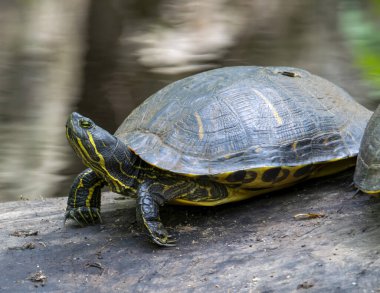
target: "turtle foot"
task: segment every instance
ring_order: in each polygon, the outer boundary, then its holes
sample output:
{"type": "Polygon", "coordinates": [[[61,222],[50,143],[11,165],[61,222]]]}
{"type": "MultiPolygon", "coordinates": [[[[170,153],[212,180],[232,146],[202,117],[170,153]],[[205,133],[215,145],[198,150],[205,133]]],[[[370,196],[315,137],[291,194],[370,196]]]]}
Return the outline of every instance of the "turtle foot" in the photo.
{"type": "Polygon", "coordinates": [[[161,222],[152,220],[148,221],[149,220],[145,221],[144,221],[145,226],[147,229],[149,234],[148,235],[151,240],[156,244],[160,246],[170,247],[175,246],[176,241],[174,237],[170,235],[161,222]]]}
{"type": "Polygon", "coordinates": [[[65,214],[64,219],[64,223],[69,219],[70,219],[74,220],[77,224],[83,227],[87,225],[92,225],[98,223],[102,223],[102,219],[100,213],[100,209],[91,207],[90,208],[86,207],[84,207],[72,208],[68,207],[65,214]]]}

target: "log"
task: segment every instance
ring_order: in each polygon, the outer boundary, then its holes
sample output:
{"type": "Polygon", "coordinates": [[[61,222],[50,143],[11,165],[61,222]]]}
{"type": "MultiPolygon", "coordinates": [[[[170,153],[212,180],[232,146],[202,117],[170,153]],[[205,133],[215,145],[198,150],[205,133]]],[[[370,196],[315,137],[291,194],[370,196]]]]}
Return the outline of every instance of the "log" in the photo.
{"type": "Polygon", "coordinates": [[[63,215],[66,204],[66,198],[10,202],[0,204],[1,274],[0,292],[26,292],[40,287],[41,292],[119,292],[292,292],[306,289],[310,292],[375,292],[380,289],[380,201],[377,197],[360,194],[354,196],[355,190],[349,186],[352,180],[352,169],[337,176],[310,181],[294,187],[239,203],[210,208],[177,206],[165,206],[162,210],[162,219],[168,228],[178,239],[177,246],[172,248],[161,248],[151,244],[139,230],[135,220],[135,200],[110,193],[104,193],[102,208],[103,224],[79,228],[71,222],[63,226],[63,215]]]}

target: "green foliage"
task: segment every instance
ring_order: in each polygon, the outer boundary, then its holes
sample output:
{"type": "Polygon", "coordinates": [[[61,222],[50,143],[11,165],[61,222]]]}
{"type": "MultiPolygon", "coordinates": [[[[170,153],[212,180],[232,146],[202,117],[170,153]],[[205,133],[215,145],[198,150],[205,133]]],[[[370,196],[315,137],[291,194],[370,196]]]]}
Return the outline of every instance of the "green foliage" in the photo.
{"type": "MultiPolygon", "coordinates": [[[[347,9],[342,10],[340,16],[340,23],[341,29],[352,50],[352,53],[355,59],[355,63],[359,66],[365,78],[374,90],[371,94],[372,97],[378,97],[380,100],[380,44],[379,23],[376,22],[375,18],[371,18],[368,11],[367,11],[353,7],[347,7],[347,9]]],[[[377,8],[370,11],[380,16],[380,0],[371,0],[377,8]]]]}

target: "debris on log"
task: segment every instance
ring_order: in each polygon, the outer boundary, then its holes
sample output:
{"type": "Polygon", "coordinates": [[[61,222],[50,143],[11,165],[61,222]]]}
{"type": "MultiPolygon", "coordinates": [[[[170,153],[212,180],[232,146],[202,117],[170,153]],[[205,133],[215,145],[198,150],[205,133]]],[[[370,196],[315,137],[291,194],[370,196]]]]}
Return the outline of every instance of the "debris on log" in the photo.
{"type": "Polygon", "coordinates": [[[79,290],[101,292],[195,292],[293,292],[297,290],[324,292],[377,292],[380,288],[379,278],[380,266],[380,198],[364,195],[353,196],[355,192],[349,185],[352,179],[352,170],[336,176],[307,182],[295,187],[234,204],[211,208],[176,206],[167,206],[162,209],[162,219],[168,228],[178,239],[177,246],[172,248],[161,248],[149,243],[141,233],[135,220],[135,200],[127,198],[121,200],[119,195],[104,193],[102,208],[104,224],[80,228],[70,222],[63,226],[63,216],[66,204],[66,198],[0,203],[0,236],[2,247],[0,254],[2,269],[0,292],[27,292],[43,285],[46,292],[75,292],[79,290]],[[294,215],[316,215],[300,221],[294,219],[294,215]]]}

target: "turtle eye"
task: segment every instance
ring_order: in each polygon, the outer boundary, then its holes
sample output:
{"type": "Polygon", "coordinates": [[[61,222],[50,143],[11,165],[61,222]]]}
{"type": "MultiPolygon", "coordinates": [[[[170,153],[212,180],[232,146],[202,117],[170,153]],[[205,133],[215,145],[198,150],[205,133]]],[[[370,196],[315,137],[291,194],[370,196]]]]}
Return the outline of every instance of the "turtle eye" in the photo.
{"type": "Polygon", "coordinates": [[[83,128],[87,129],[92,127],[93,125],[90,121],[83,119],[82,118],[79,122],[80,126],[83,128]]]}

